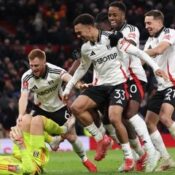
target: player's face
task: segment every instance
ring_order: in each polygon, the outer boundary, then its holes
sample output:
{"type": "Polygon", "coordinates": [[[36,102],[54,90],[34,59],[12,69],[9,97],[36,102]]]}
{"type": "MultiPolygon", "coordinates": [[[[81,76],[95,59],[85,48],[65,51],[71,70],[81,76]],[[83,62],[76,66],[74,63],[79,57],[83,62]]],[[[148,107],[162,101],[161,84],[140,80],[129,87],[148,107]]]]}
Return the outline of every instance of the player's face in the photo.
{"type": "Polygon", "coordinates": [[[74,30],[77,37],[78,38],[82,39],[83,41],[87,41],[91,40],[92,36],[91,34],[91,30],[90,26],[81,24],[78,24],[74,26],[74,30]]]}
{"type": "Polygon", "coordinates": [[[123,12],[117,7],[115,7],[111,6],[110,8],[109,6],[108,13],[108,20],[110,21],[112,28],[120,28],[124,22],[125,20],[125,16],[123,12]]]}
{"type": "Polygon", "coordinates": [[[29,60],[29,64],[33,74],[35,75],[33,76],[40,77],[44,74],[46,68],[46,64],[45,60],[40,59],[37,57],[36,56],[33,60],[29,60]]]}
{"type": "Polygon", "coordinates": [[[153,16],[146,16],[145,19],[145,27],[149,33],[150,36],[154,36],[162,27],[163,26],[161,20],[156,19],[155,20],[153,16]]]}

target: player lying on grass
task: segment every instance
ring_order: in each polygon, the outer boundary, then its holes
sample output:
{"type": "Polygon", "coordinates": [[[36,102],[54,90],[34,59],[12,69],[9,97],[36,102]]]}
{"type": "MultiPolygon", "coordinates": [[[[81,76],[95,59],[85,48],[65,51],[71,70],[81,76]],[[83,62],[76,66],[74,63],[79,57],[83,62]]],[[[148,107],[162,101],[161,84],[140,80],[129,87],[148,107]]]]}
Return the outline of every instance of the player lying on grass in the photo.
{"type": "Polygon", "coordinates": [[[59,134],[63,134],[67,132],[68,131],[67,126],[60,126],[53,121],[43,116],[37,116],[33,118],[30,114],[26,114],[23,120],[16,126],[11,128],[10,137],[14,144],[14,152],[12,156],[0,156],[0,174],[14,174],[12,175],[21,174],[34,175],[39,174],[41,173],[44,166],[48,161],[49,160],[48,151],[45,145],[44,134],[44,130],[49,131],[50,129],[47,125],[53,126],[52,131],[52,133],[59,134]]]}

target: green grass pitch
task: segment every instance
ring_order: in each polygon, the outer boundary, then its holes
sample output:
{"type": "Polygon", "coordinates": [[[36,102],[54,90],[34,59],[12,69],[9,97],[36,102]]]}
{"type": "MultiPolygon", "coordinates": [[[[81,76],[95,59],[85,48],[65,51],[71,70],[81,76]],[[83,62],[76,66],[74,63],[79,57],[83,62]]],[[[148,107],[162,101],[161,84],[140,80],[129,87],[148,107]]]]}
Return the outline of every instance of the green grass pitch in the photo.
{"type": "MultiPolygon", "coordinates": [[[[50,157],[50,161],[46,167],[45,168],[45,175],[83,175],[92,174],[87,171],[87,170],[82,164],[77,156],[74,152],[55,152],[57,153],[52,152],[50,157]]],[[[158,172],[146,173],[143,172],[139,173],[134,171],[129,173],[119,173],[117,172],[117,168],[119,167],[122,162],[122,152],[119,150],[110,150],[107,155],[105,159],[99,162],[95,162],[98,168],[98,173],[95,174],[98,175],[113,175],[122,174],[133,175],[142,174],[161,175],[175,175],[175,169],[173,169],[159,173],[158,172]]],[[[95,154],[95,152],[94,151],[90,151],[86,153],[88,154],[88,156],[92,161],[95,154]]],[[[175,148],[172,149],[169,149],[170,154],[172,155],[175,160],[175,148]]]]}

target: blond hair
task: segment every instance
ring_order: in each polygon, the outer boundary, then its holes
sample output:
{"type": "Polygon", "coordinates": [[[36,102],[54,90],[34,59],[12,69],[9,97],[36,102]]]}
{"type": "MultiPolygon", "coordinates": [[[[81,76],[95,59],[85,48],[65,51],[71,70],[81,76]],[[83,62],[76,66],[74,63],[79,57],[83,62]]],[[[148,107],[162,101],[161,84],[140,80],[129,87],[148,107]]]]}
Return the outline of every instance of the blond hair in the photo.
{"type": "Polygon", "coordinates": [[[34,49],[30,51],[28,55],[28,59],[30,60],[34,60],[36,57],[42,60],[46,60],[46,56],[45,52],[40,49],[34,49]]]}

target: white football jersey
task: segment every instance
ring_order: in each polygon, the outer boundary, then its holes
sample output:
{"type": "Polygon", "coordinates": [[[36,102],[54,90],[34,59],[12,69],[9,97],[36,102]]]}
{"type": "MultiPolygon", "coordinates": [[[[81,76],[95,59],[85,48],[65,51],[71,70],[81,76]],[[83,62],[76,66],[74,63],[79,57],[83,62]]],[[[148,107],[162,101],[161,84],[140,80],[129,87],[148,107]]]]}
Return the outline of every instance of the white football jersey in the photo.
{"type": "MultiPolygon", "coordinates": [[[[123,62],[125,66],[127,69],[128,74],[130,74],[130,79],[137,79],[141,80],[145,82],[147,82],[147,80],[146,76],[145,71],[142,66],[141,60],[137,57],[132,55],[124,55],[123,62]],[[127,58],[126,60],[126,56],[129,56],[128,60],[127,58]]],[[[139,42],[140,34],[138,28],[132,25],[125,23],[121,29],[120,30],[120,31],[127,40],[131,40],[135,42],[137,47],[139,48],[139,42]]]]}
{"type": "Polygon", "coordinates": [[[61,87],[62,83],[61,77],[66,71],[63,69],[57,66],[53,65],[49,63],[46,63],[47,66],[45,75],[43,77],[37,78],[32,74],[32,70],[30,69],[23,74],[21,81],[21,92],[32,92],[34,95],[34,104],[38,105],[40,108],[48,112],[54,112],[66,105],[61,101],[61,97],[62,89],[61,87]]]}
{"type": "Polygon", "coordinates": [[[153,58],[157,63],[160,68],[161,69],[165,71],[169,77],[170,81],[164,81],[162,78],[156,77],[158,81],[158,90],[163,90],[169,87],[175,86],[175,31],[174,29],[166,28],[164,27],[160,32],[157,37],[149,37],[145,45],[144,51],[145,50],[155,48],[159,43],[164,41],[169,43],[170,45],[167,50],[166,49],[162,55],[159,55],[154,58],[153,58]]]}
{"type": "Polygon", "coordinates": [[[122,66],[121,61],[121,57],[120,53],[116,47],[112,47],[112,49],[109,45],[109,41],[108,37],[109,33],[105,32],[101,32],[99,37],[99,41],[94,43],[92,43],[89,41],[83,44],[81,50],[81,54],[82,58],[81,59],[82,63],[85,62],[84,66],[90,66],[91,62],[93,65],[94,71],[96,72],[96,76],[95,85],[115,85],[120,84],[127,81],[126,71],[125,67],[122,66]]]}

